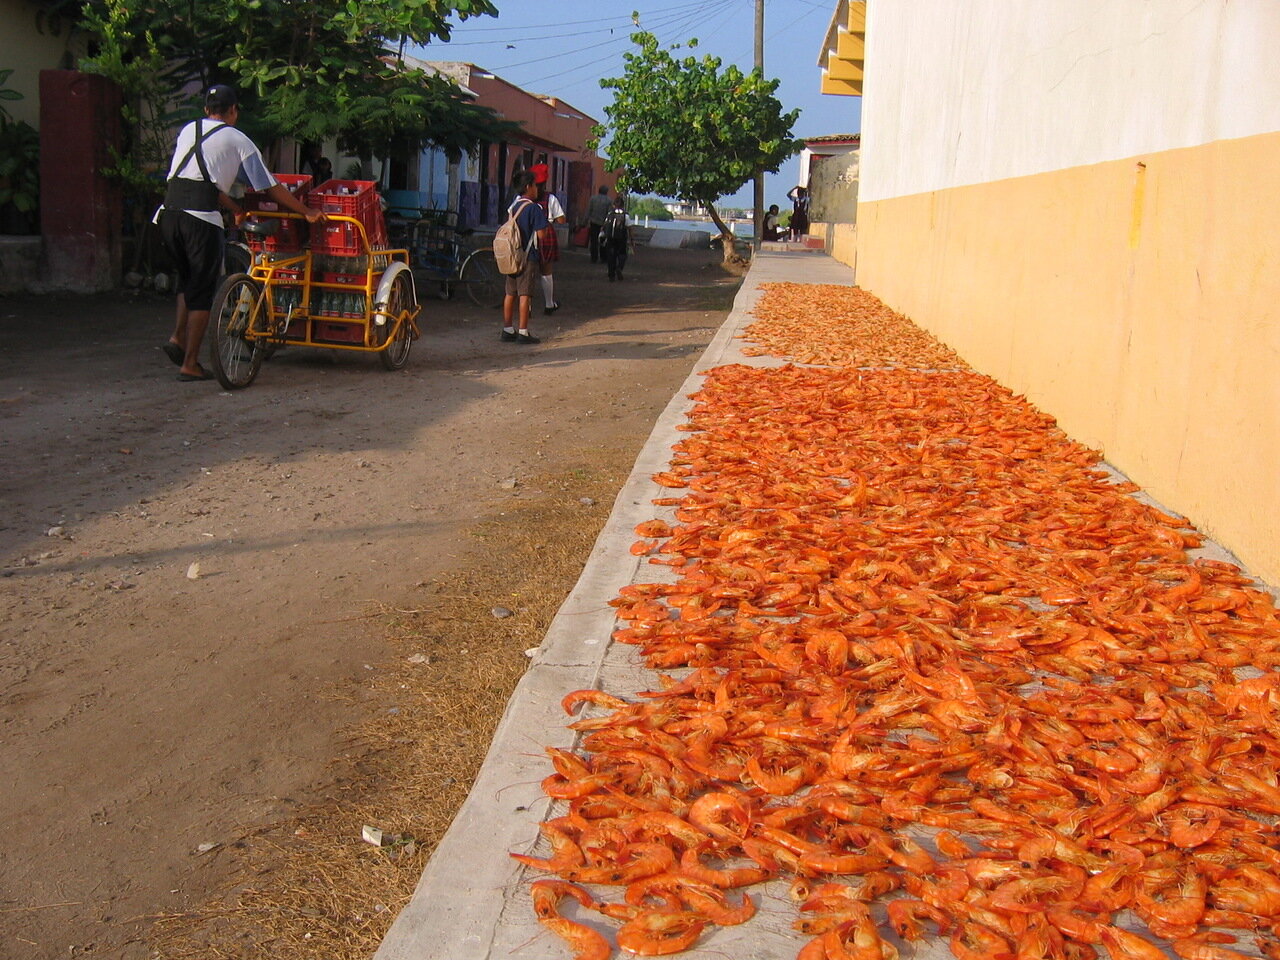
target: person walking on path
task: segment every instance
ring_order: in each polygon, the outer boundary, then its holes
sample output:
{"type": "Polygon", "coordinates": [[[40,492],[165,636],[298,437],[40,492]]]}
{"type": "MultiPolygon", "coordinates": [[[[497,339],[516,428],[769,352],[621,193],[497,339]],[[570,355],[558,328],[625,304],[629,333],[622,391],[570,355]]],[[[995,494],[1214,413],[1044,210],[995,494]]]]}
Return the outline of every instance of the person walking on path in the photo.
{"type": "Polygon", "coordinates": [[[793,210],[790,222],[790,228],[792,239],[799,242],[803,241],[809,230],[809,214],[810,200],[807,189],[802,186],[795,186],[786,196],[793,202],[793,210]]]}
{"type": "Polygon", "coordinates": [[[606,216],[600,232],[602,249],[610,281],[623,280],[623,272],[627,259],[630,236],[624,200],[620,194],[615,200],[610,211],[606,216]]]}
{"type": "Polygon", "coordinates": [[[601,247],[600,232],[606,217],[612,209],[607,186],[602,185],[599,189],[597,194],[591,197],[588,208],[588,233],[590,258],[592,263],[598,263],[601,259],[601,247]]]}
{"type": "Polygon", "coordinates": [[[530,168],[538,188],[537,202],[544,212],[548,223],[539,235],[538,241],[541,275],[541,285],[544,297],[544,314],[550,315],[560,308],[554,294],[554,266],[559,257],[559,246],[554,225],[566,222],[565,212],[558,198],[548,190],[549,168],[545,163],[538,163],[530,168]]]}
{"type": "Polygon", "coordinates": [[[517,196],[510,209],[516,220],[522,244],[528,248],[528,257],[520,274],[506,276],[503,309],[504,326],[501,336],[502,341],[536,345],[541,340],[529,332],[528,326],[534,289],[541,271],[540,256],[537,240],[530,247],[527,238],[537,235],[548,226],[548,220],[543,209],[536,201],[539,189],[532,171],[521,171],[516,174],[513,184],[517,196]]]}
{"type": "Polygon", "coordinates": [[[245,213],[228,194],[237,180],[313,223],[325,218],[322,213],[303,204],[273,178],[255,144],[235,127],[239,119],[238,98],[233,87],[215,84],[206,91],[203,119],[187,124],[179,133],[169,171],[165,197],[153,220],[159,227],[162,241],[174,263],[178,277],[175,329],[163,349],[171,361],[180,366],[179,381],[211,380],[198,359],[223,261],[225,240],[221,208],[231,211],[239,223],[245,213]]]}

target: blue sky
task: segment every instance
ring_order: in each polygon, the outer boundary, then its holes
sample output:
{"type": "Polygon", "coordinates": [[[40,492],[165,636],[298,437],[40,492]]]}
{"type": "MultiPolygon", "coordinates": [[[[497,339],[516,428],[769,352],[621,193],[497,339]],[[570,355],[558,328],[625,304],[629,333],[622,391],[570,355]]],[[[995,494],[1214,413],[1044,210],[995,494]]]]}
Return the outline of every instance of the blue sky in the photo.
{"type": "MultiPolygon", "coordinates": [[[[449,44],[435,43],[413,52],[428,59],[472,62],[531,92],[557,96],[602,122],[613,94],[599,87],[600,78],[622,75],[624,52],[634,49],[628,38],[634,30],[632,11],[640,13],[640,27],[656,34],[664,46],[698,38],[697,54],[710,54],[749,71],[754,59],[754,0],[495,0],[500,16],[470,19],[454,27],[449,44]]],[[[835,5],[833,0],[765,0],[765,74],[781,81],[776,94],[786,110],[802,110],[793,132],[798,137],[859,132],[861,99],[820,94],[817,57],[835,5]]],[[[774,175],[766,175],[766,202],[789,207],[784,195],[798,180],[798,161],[792,158],[774,175]]],[[[751,184],[722,202],[730,206],[749,206],[751,202],[751,184]]]]}

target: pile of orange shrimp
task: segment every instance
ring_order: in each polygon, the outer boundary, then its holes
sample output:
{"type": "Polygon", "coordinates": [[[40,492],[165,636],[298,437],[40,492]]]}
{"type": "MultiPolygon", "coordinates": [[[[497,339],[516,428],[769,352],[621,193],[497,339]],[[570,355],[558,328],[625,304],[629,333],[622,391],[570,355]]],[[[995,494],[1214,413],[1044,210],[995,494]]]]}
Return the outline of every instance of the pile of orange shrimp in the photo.
{"type": "Polygon", "coordinates": [[[786,283],[761,283],[761,297],[751,312],[759,319],[746,327],[741,336],[760,345],[742,348],[745,356],[780,355],[801,363],[861,367],[910,367],[926,369],[966,369],[966,365],[952,350],[865,290],[850,286],[786,283]]]}
{"type": "Polygon", "coordinates": [[[642,957],[690,949],[712,926],[748,922],[757,907],[744,886],[791,877],[799,960],[885,960],[913,941],[945,942],[960,960],[1020,958],[1167,958],[1165,944],[1186,960],[1280,957],[1280,673],[1280,620],[1270,598],[1234,565],[1189,556],[1200,540],[1185,522],[1144,504],[1033,406],[974,373],[727,367],[710,371],[668,471],[655,476],[675,517],[639,524],[635,550],[666,575],[621,590],[615,640],[636,646],[663,682],[626,700],[598,690],[565,696],[580,750],[548,750],[554,770],[542,787],[566,809],[542,825],[544,855],[517,855],[526,866],[553,875],[532,884],[537,917],[567,941],[577,960],[605,960],[615,947],[601,932],[562,913],[565,897],[618,922],[616,946],[642,957]]]}

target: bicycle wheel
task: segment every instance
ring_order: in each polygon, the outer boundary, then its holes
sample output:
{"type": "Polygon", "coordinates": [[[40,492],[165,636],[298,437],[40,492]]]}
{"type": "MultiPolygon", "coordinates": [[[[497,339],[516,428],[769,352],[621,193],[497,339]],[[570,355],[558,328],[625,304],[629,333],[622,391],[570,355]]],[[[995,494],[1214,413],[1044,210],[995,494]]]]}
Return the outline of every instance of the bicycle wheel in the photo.
{"type": "Polygon", "coordinates": [[[498,271],[492,250],[478,250],[471,253],[464,262],[460,271],[460,278],[472,300],[481,308],[501,308],[506,286],[503,277],[498,271]]]}
{"type": "Polygon", "coordinates": [[[411,313],[415,305],[411,278],[409,272],[405,271],[394,277],[384,310],[387,315],[388,329],[394,329],[394,336],[389,339],[378,355],[385,369],[392,371],[401,369],[407,363],[412,343],[412,328],[405,314],[411,313]]]}
{"type": "Polygon", "coordinates": [[[226,277],[216,293],[210,315],[210,323],[212,328],[211,361],[214,372],[222,387],[229,390],[247,387],[257,375],[264,357],[264,340],[246,338],[251,331],[265,332],[263,312],[266,304],[260,284],[245,274],[241,273],[226,277]]]}
{"type": "Polygon", "coordinates": [[[233,241],[227,241],[224,251],[224,263],[225,275],[231,275],[239,273],[248,273],[252,263],[252,253],[246,244],[233,241]]]}

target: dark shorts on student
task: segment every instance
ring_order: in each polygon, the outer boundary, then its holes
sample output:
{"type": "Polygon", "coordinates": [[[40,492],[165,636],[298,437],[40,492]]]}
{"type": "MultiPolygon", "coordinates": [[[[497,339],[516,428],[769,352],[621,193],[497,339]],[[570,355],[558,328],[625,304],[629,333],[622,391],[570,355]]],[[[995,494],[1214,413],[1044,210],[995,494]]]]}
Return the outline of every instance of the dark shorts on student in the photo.
{"type": "Polygon", "coordinates": [[[223,229],[182,211],[165,209],[160,212],[159,225],[162,241],[174,263],[178,276],[176,291],[184,295],[187,310],[206,311],[210,310],[222,269],[225,241],[223,229]]]}
{"type": "Polygon", "coordinates": [[[540,269],[539,260],[527,259],[523,270],[519,275],[505,275],[505,292],[507,296],[533,297],[539,287],[540,269]]]}

